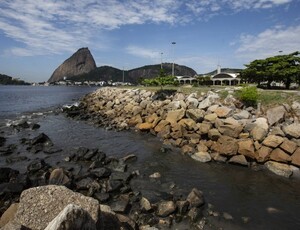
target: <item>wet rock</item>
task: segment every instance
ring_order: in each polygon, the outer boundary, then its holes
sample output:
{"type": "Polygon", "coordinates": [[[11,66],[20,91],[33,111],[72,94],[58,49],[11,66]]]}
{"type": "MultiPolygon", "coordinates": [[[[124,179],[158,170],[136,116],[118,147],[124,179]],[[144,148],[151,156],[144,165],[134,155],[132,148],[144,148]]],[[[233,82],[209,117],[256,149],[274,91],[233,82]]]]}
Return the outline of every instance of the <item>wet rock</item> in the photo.
{"type": "Polygon", "coordinates": [[[115,212],[122,213],[126,213],[128,211],[129,205],[129,199],[124,197],[123,197],[119,199],[115,202],[114,202],[110,205],[111,209],[115,212]]]}
{"type": "Polygon", "coordinates": [[[92,196],[100,202],[100,203],[104,203],[106,202],[110,199],[110,195],[107,193],[102,193],[98,192],[96,193],[92,196]]]}
{"type": "Polygon", "coordinates": [[[152,174],[148,177],[150,178],[155,179],[157,179],[161,177],[161,174],[158,172],[156,172],[152,174]]]}
{"type": "Polygon", "coordinates": [[[79,190],[88,190],[90,188],[94,181],[92,178],[88,177],[86,178],[84,178],[80,180],[77,182],[76,183],[76,189],[79,190]]]}
{"type": "Polygon", "coordinates": [[[51,172],[49,179],[49,184],[56,185],[64,185],[66,186],[70,185],[71,181],[64,171],[63,169],[59,168],[55,169],[51,172]]]}
{"type": "Polygon", "coordinates": [[[72,204],[68,204],[47,226],[44,230],[60,230],[65,229],[63,230],[81,229],[96,230],[96,224],[89,214],[89,213],[79,206],[72,204]]]}
{"type": "Polygon", "coordinates": [[[44,153],[48,154],[52,154],[57,153],[62,151],[62,149],[55,147],[51,147],[53,146],[49,147],[46,147],[42,149],[44,153]]]}
{"type": "Polygon", "coordinates": [[[14,151],[16,147],[15,145],[10,145],[8,146],[0,147],[0,156],[6,156],[11,155],[14,151]]]}
{"type": "Polygon", "coordinates": [[[203,163],[211,161],[211,157],[209,153],[207,152],[197,152],[190,157],[197,161],[203,162],[203,163]]]}
{"type": "Polygon", "coordinates": [[[148,199],[147,199],[144,197],[142,197],[140,201],[140,206],[142,211],[148,212],[152,210],[152,206],[148,199]]]}
{"type": "Polygon", "coordinates": [[[9,164],[18,162],[23,161],[25,161],[29,159],[25,156],[17,156],[15,157],[10,157],[6,158],[5,162],[6,160],[6,164],[7,162],[9,164]]]}
{"type": "Polygon", "coordinates": [[[244,166],[248,166],[248,163],[244,155],[235,155],[237,156],[232,156],[228,162],[234,164],[242,165],[244,166]]]}
{"type": "Polygon", "coordinates": [[[116,230],[120,230],[122,225],[116,215],[109,206],[100,204],[100,215],[99,220],[97,225],[98,229],[102,229],[116,230]]]}
{"type": "Polygon", "coordinates": [[[190,205],[188,201],[178,201],[177,200],[176,205],[178,209],[178,213],[181,215],[184,215],[188,212],[189,208],[189,204],[190,205]]]}
{"type": "Polygon", "coordinates": [[[0,228],[4,227],[9,221],[13,220],[18,208],[18,203],[14,203],[12,204],[11,204],[9,208],[3,213],[0,219],[0,228]]]}
{"type": "Polygon", "coordinates": [[[190,209],[188,213],[188,216],[192,222],[196,222],[202,215],[202,211],[198,208],[194,207],[190,209]]]}
{"type": "Polygon", "coordinates": [[[72,191],[63,186],[50,185],[46,186],[42,186],[33,188],[23,191],[20,198],[20,202],[18,210],[15,217],[16,221],[21,224],[32,229],[45,229],[50,221],[52,221],[68,204],[72,204],[80,206],[83,209],[88,212],[92,219],[97,223],[100,212],[99,214],[99,205],[98,201],[92,198],[86,197],[78,193],[72,191]]]}
{"type": "Polygon", "coordinates": [[[165,217],[175,212],[177,207],[176,208],[176,204],[172,201],[163,201],[159,203],[158,204],[157,211],[157,215],[161,217],[165,217]]]}
{"type": "Polygon", "coordinates": [[[283,121],[286,113],[285,107],[283,106],[277,106],[277,107],[269,109],[268,109],[266,113],[269,125],[271,126],[278,122],[283,121]]]}
{"type": "Polygon", "coordinates": [[[90,175],[96,178],[100,179],[104,178],[108,178],[111,174],[111,171],[108,169],[104,167],[100,168],[97,168],[90,170],[90,175]]]}
{"type": "Polygon", "coordinates": [[[125,163],[135,161],[137,160],[137,156],[133,154],[128,154],[130,155],[126,155],[126,156],[121,158],[121,160],[125,162],[125,163]]]}
{"type": "Polygon", "coordinates": [[[48,166],[45,162],[46,161],[39,159],[37,159],[33,161],[27,166],[27,170],[31,173],[37,172],[38,171],[48,166]]]}
{"type": "Polygon", "coordinates": [[[24,185],[23,183],[13,182],[12,183],[8,182],[6,183],[1,183],[0,186],[0,195],[9,194],[20,194],[24,189],[24,185]]]}
{"type": "Polygon", "coordinates": [[[119,190],[123,187],[123,183],[121,181],[115,180],[110,180],[108,183],[108,190],[106,191],[111,192],[116,192],[121,191],[119,190]]]}
{"type": "Polygon", "coordinates": [[[9,168],[5,167],[4,168],[0,168],[0,183],[2,183],[9,182],[12,178],[16,178],[16,177],[19,173],[19,171],[9,168]]]}
{"type": "Polygon", "coordinates": [[[289,165],[272,161],[269,161],[264,164],[268,170],[269,169],[272,172],[280,176],[289,177],[292,175],[293,171],[289,165]]]}
{"type": "Polygon", "coordinates": [[[44,147],[49,146],[53,146],[53,142],[51,140],[46,134],[42,133],[40,134],[36,137],[31,140],[31,144],[34,145],[40,144],[44,147]]]}
{"type": "Polygon", "coordinates": [[[118,172],[112,172],[110,176],[110,180],[116,180],[123,181],[125,183],[129,182],[132,177],[132,174],[127,172],[126,173],[118,172]]]}
{"type": "Polygon", "coordinates": [[[112,159],[108,165],[106,166],[109,168],[114,171],[121,172],[125,172],[127,169],[127,165],[124,161],[115,159],[112,159]]]}
{"type": "Polygon", "coordinates": [[[6,138],[1,136],[0,137],[0,147],[4,146],[5,142],[6,142],[6,138]]]}
{"type": "Polygon", "coordinates": [[[196,207],[196,208],[201,206],[205,204],[204,199],[202,191],[199,190],[195,188],[194,187],[187,197],[187,199],[186,199],[189,203],[190,204],[190,208],[196,207]]]}
{"type": "Polygon", "coordinates": [[[233,219],[232,215],[228,214],[230,213],[224,212],[223,214],[223,218],[226,220],[233,220],[233,219]]]}
{"type": "Polygon", "coordinates": [[[30,126],[31,131],[32,130],[36,130],[40,128],[40,125],[35,123],[31,123],[30,126]]]}

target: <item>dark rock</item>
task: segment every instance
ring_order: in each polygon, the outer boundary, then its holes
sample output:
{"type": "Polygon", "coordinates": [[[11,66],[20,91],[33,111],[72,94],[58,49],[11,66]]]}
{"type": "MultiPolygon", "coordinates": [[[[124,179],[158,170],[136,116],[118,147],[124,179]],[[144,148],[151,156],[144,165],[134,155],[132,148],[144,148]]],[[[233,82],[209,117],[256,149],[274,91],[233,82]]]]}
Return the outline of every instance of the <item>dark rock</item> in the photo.
{"type": "Polygon", "coordinates": [[[93,176],[99,179],[106,178],[107,178],[111,175],[111,171],[108,169],[104,167],[100,168],[96,168],[91,170],[90,173],[93,176]]]}
{"type": "Polygon", "coordinates": [[[30,127],[30,126],[27,121],[23,120],[22,120],[15,122],[13,125],[13,127],[19,130],[22,129],[26,129],[30,127]]]}
{"type": "Polygon", "coordinates": [[[107,193],[100,193],[98,192],[96,193],[92,196],[100,202],[100,203],[104,203],[106,202],[110,199],[110,195],[107,193]]]}
{"type": "Polygon", "coordinates": [[[51,173],[49,179],[49,184],[58,185],[63,185],[68,186],[71,182],[71,181],[64,171],[63,169],[59,168],[58,169],[54,169],[51,173]]]}
{"type": "Polygon", "coordinates": [[[204,205],[204,200],[203,193],[199,190],[195,188],[193,188],[191,192],[189,194],[186,200],[189,201],[190,205],[190,208],[196,207],[196,208],[201,206],[204,205]]]}
{"type": "Polygon", "coordinates": [[[175,212],[177,207],[176,208],[176,204],[172,201],[163,201],[158,204],[157,213],[157,215],[161,217],[165,217],[175,212]]]}
{"type": "Polygon", "coordinates": [[[5,138],[1,136],[0,137],[0,147],[4,146],[5,142],[6,142],[6,138],[5,138]]]}
{"type": "Polygon", "coordinates": [[[126,183],[129,182],[132,177],[132,175],[130,173],[126,172],[127,173],[117,172],[112,172],[111,176],[110,174],[110,179],[113,180],[117,180],[122,181],[126,183]]]}
{"type": "Polygon", "coordinates": [[[20,183],[1,183],[0,186],[0,195],[6,194],[7,193],[20,194],[24,189],[24,184],[20,183]]]}
{"type": "Polygon", "coordinates": [[[126,213],[128,211],[129,205],[129,199],[127,198],[124,198],[120,199],[118,201],[114,202],[110,205],[113,211],[120,213],[126,213]]]}
{"type": "Polygon", "coordinates": [[[91,160],[94,161],[98,161],[103,162],[106,158],[106,154],[98,150],[97,154],[94,156],[93,156],[91,160]]]}
{"type": "Polygon", "coordinates": [[[108,184],[108,192],[114,192],[119,191],[122,186],[123,188],[123,183],[121,181],[115,180],[110,180],[108,184]]]}
{"type": "Polygon", "coordinates": [[[10,155],[17,149],[17,145],[13,144],[9,144],[11,145],[4,147],[0,147],[0,156],[6,156],[10,155]]]}
{"type": "Polygon", "coordinates": [[[137,160],[137,156],[133,154],[130,154],[126,156],[120,159],[125,162],[129,162],[136,161],[137,160]]]}
{"type": "Polygon", "coordinates": [[[194,207],[193,208],[192,207],[188,213],[188,215],[190,219],[192,222],[196,222],[201,216],[202,218],[202,213],[201,209],[194,207]]]}
{"type": "Polygon", "coordinates": [[[83,159],[87,161],[90,160],[97,154],[98,150],[99,149],[92,149],[90,150],[85,154],[83,158],[85,158],[83,159]]]}
{"type": "Polygon", "coordinates": [[[42,144],[42,146],[46,147],[47,146],[53,146],[53,142],[51,140],[46,134],[42,133],[40,134],[36,137],[31,140],[31,144],[33,145],[42,144]]]}
{"type": "Polygon", "coordinates": [[[32,173],[36,172],[42,169],[47,166],[47,165],[44,160],[38,159],[37,159],[33,161],[27,166],[27,170],[32,173]]]}
{"type": "Polygon", "coordinates": [[[72,204],[68,204],[47,226],[44,230],[60,230],[65,229],[63,230],[81,229],[92,230],[96,230],[96,224],[95,222],[87,211],[81,207],[77,205],[72,204]]]}
{"type": "Polygon", "coordinates": [[[19,171],[9,168],[0,168],[0,183],[2,183],[9,182],[11,178],[16,178],[16,177],[19,173],[19,171]]]}
{"type": "Polygon", "coordinates": [[[115,159],[114,159],[106,166],[109,168],[113,170],[114,171],[121,172],[125,172],[127,170],[127,166],[124,161],[115,159]]]}
{"type": "Polygon", "coordinates": [[[96,160],[97,161],[93,161],[89,167],[89,169],[102,168],[104,164],[102,161],[96,160]]]}
{"type": "Polygon", "coordinates": [[[35,123],[31,123],[33,124],[30,124],[30,129],[35,130],[39,129],[40,127],[40,125],[35,123]]]}
{"type": "Polygon", "coordinates": [[[6,163],[10,164],[13,163],[27,160],[29,159],[25,156],[15,156],[17,157],[12,157],[6,158],[6,163]]]}
{"type": "Polygon", "coordinates": [[[51,154],[61,152],[62,150],[62,149],[55,147],[45,147],[44,149],[43,147],[43,152],[47,154],[51,154]]]}
{"type": "Polygon", "coordinates": [[[87,148],[83,147],[79,147],[76,152],[76,153],[75,157],[79,159],[77,160],[83,160],[83,159],[85,155],[90,150],[87,148]]]}
{"type": "Polygon", "coordinates": [[[102,230],[106,229],[113,230],[120,230],[121,228],[121,224],[120,222],[113,211],[112,211],[110,207],[105,205],[100,205],[100,215],[97,227],[102,230]]]}
{"type": "Polygon", "coordinates": [[[182,215],[185,215],[189,209],[189,202],[187,201],[177,201],[176,204],[178,209],[178,213],[182,215]]]}
{"type": "Polygon", "coordinates": [[[87,190],[89,189],[91,184],[92,184],[94,180],[92,178],[86,177],[88,178],[84,178],[80,180],[77,182],[76,183],[76,188],[79,190],[84,189],[82,190],[87,190]]]}

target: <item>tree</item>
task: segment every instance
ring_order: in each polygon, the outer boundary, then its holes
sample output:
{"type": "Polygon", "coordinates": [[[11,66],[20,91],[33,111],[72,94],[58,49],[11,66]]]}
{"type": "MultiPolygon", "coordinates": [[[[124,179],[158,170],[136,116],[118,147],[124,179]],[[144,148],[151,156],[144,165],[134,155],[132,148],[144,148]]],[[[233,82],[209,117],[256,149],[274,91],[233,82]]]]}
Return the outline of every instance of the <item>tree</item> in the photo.
{"type": "Polygon", "coordinates": [[[248,82],[252,83],[256,83],[259,85],[263,82],[267,82],[267,88],[271,88],[271,84],[273,81],[285,83],[286,90],[290,88],[291,83],[300,83],[300,55],[299,57],[300,52],[295,52],[290,54],[284,55],[279,55],[271,57],[265,59],[255,60],[250,63],[251,64],[246,65],[246,69],[242,71],[241,75],[242,79],[246,80],[248,82]]]}
{"type": "Polygon", "coordinates": [[[178,81],[176,81],[175,77],[171,76],[166,76],[166,75],[163,69],[161,69],[160,72],[159,76],[155,78],[151,79],[144,79],[142,83],[142,84],[152,86],[161,86],[161,88],[166,85],[177,85],[178,83],[178,81]]]}

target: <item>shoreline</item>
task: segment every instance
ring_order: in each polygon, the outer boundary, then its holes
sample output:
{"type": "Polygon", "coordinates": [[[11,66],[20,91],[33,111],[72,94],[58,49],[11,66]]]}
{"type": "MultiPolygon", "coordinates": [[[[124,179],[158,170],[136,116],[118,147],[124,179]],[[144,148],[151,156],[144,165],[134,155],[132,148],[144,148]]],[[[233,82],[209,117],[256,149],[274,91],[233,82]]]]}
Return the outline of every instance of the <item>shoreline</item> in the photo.
{"type": "Polygon", "coordinates": [[[136,89],[101,88],[83,97],[79,106],[65,110],[69,117],[89,120],[97,126],[102,126],[109,129],[114,128],[118,130],[131,129],[143,132],[148,132],[160,138],[164,144],[173,146],[181,149],[181,153],[201,162],[218,162],[235,164],[259,170],[266,168],[275,174],[286,177],[299,177],[300,157],[300,126],[298,122],[297,112],[289,105],[278,106],[267,110],[265,115],[259,110],[251,107],[245,108],[238,108],[239,102],[229,94],[222,103],[218,94],[210,91],[206,94],[199,96],[194,93],[187,95],[175,92],[168,95],[164,92],[160,94],[144,90],[136,89]]]}

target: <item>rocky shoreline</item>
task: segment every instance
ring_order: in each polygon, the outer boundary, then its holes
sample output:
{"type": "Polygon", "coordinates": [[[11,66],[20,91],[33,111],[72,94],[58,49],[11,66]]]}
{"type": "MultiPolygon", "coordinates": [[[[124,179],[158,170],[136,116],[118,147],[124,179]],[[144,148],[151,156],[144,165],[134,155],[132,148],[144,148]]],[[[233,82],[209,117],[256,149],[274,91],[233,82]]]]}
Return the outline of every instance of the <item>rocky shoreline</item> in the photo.
{"type": "MultiPolygon", "coordinates": [[[[77,146],[59,163],[51,165],[44,160],[49,156],[62,154],[64,150],[57,148],[53,142],[45,133],[39,132],[40,125],[24,120],[11,123],[10,127],[0,132],[0,155],[6,159],[7,166],[20,162],[26,165],[26,171],[22,172],[12,167],[0,167],[0,204],[1,210],[0,229],[154,229],[219,229],[234,218],[228,213],[221,214],[205,201],[203,193],[197,188],[184,192],[173,183],[162,183],[160,173],[156,172],[150,175],[145,175],[138,170],[131,170],[131,165],[138,157],[130,153],[118,158],[110,157],[98,149],[91,149],[84,146],[77,146]],[[134,180],[141,180],[158,188],[155,194],[145,194],[134,187],[134,180]],[[24,137],[16,144],[11,144],[7,137],[9,132],[25,132],[24,137]],[[24,151],[32,155],[43,153],[32,159],[18,153],[24,151]],[[34,136],[27,134],[33,132],[34,136]]],[[[270,109],[265,112],[252,108],[242,108],[242,104],[234,99],[231,94],[222,102],[217,92],[210,92],[199,96],[195,94],[186,95],[171,91],[157,93],[137,89],[131,90],[115,88],[102,88],[85,96],[80,104],[62,108],[68,117],[88,121],[97,126],[120,130],[134,129],[138,132],[148,132],[162,139],[165,148],[161,149],[162,153],[170,146],[180,148],[182,153],[197,161],[231,163],[259,170],[266,168],[281,176],[290,177],[298,174],[300,163],[300,129],[298,119],[300,105],[296,102],[291,105],[284,105],[270,109]]],[[[243,217],[243,222],[248,223],[248,217],[243,217]]]]}
{"type": "Polygon", "coordinates": [[[44,133],[39,132],[40,125],[24,119],[14,122],[8,127],[1,131],[0,146],[0,155],[6,159],[7,165],[12,165],[17,162],[27,165],[24,173],[12,167],[0,167],[0,210],[1,214],[0,229],[127,229],[167,229],[171,228],[190,229],[216,229],[211,219],[227,221],[233,218],[227,213],[221,214],[213,209],[211,204],[206,203],[202,192],[197,188],[184,192],[173,183],[162,183],[160,173],[156,172],[150,175],[145,175],[138,170],[131,170],[130,165],[137,160],[137,155],[127,154],[120,158],[110,157],[98,149],[92,149],[84,147],[75,147],[62,161],[68,164],[68,166],[61,166],[60,161],[52,165],[46,163],[47,156],[63,153],[63,149],[57,148],[51,139],[44,133]],[[146,183],[151,184],[157,188],[155,194],[143,194],[131,182],[137,179],[142,180],[146,183]],[[26,137],[20,139],[18,144],[9,144],[9,132],[24,133],[26,137]],[[23,150],[27,152],[28,158],[20,155],[23,150]],[[30,160],[30,155],[38,156],[30,160]],[[41,157],[44,153],[46,157],[41,157]]]}
{"type": "Polygon", "coordinates": [[[165,91],[157,93],[144,90],[135,89],[101,88],[83,98],[79,107],[73,107],[65,110],[70,117],[93,121],[95,125],[122,130],[131,128],[145,132],[149,132],[161,138],[165,144],[181,148],[182,153],[200,162],[208,162],[212,161],[236,164],[259,170],[265,168],[278,175],[286,177],[299,174],[300,160],[300,125],[298,121],[300,113],[300,104],[296,101],[291,105],[285,104],[263,111],[259,108],[246,107],[232,96],[233,89],[228,89],[228,95],[222,102],[217,92],[210,91],[206,94],[198,95],[194,93],[187,95],[173,91],[165,91]]]}

